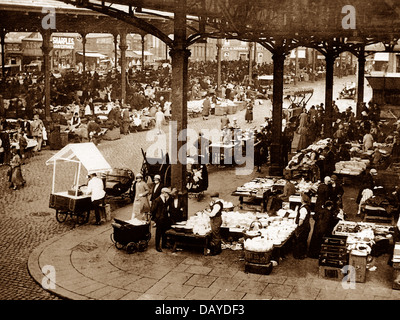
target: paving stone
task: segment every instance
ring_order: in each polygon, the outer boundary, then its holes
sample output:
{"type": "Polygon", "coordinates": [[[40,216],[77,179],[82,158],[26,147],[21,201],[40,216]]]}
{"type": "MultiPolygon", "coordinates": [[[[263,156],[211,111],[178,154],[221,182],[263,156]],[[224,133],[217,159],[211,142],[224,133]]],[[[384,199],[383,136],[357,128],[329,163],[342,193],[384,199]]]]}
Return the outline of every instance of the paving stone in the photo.
{"type": "Polygon", "coordinates": [[[149,294],[156,295],[158,294],[168,286],[170,284],[167,282],[157,282],[145,292],[147,293],[145,294],[149,294]]]}
{"type": "Polygon", "coordinates": [[[211,284],[211,288],[216,288],[224,290],[235,290],[242,281],[241,279],[229,278],[223,278],[219,277],[211,284]]]}
{"type": "Polygon", "coordinates": [[[126,286],[125,287],[124,289],[138,292],[142,292],[142,293],[146,292],[146,291],[157,283],[157,280],[150,278],[143,277],[134,282],[133,282],[126,286]]]}
{"type": "MultiPolygon", "coordinates": [[[[164,300],[167,298],[164,296],[159,295],[155,294],[151,294],[145,293],[141,295],[137,298],[133,299],[130,300],[164,300]]],[[[176,300],[176,298],[172,298],[175,300],[176,300]]]]}
{"type": "Polygon", "coordinates": [[[241,300],[246,294],[247,293],[241,292],[225,289],[220,289],[217,293],[213,298],[213,300],[241,300]]]}
{"type": "Polygon", "coordinates": [[[192,286],[179,284],[175,283],[171,283],[164,289],[160,292],[161,297],[162,296],[165,296],[179,298],[184,298],[194,287],[192,286]]]}
{"type": "Polygon", "coordinates": [[[243,292],[248,293],[257,294],[261,294],[266,287],[268,285],[262,282],[250,280],[242,280],[242,282],[236,287],[235,291],[243,292]]]}
{"type": "Polygon", "coordinates": [[[202,266],[194,265],[192,265],[188,267],[185,272],[188,273],[198,274],[205,275],[209,274],[212,270],[211,268],[202,266]]]}
{"type": "Polygon", "coordinates": [[[167,274],[161,279],[159,280],[162,282],[166,282],[179,284],[183,284],[193,275],[192,273],[180,272],[176,272],[172,271],[167,274]]]}
{"type": "Polygon", "coordinates": [[[193,276],[188,279],[185,283],[186,285],[190,285],[198,287],[202,287],[206,288],[210,287],[213,282],[217,279],[216,277],[199,274],[194,274],[193,276]]]}
{"type": "Polygon", "coordinates": [[[308,286],[294,286],[292,291],[291,292],[288,297],[288,299],[305,300],[315,300],[315,299],[318,295],[321,289],[308,286]]]}
{"type": "Polygon", "coordinates": [[[268,284],[262,293],[264,295],[270,295],[274,298],[288,298],[288,297],[293,289],[293,286],[289,285],[281,284],[268,284]]]}
{"type": "Polygon", "coordinates": [[[271,300],[273,297],[269,294],[260,294],[246,293],[242,299],[245,300],[271,300]]]}
{"type": "Polygon", "coordinates": [[[215,288],[215,289],[208,288],[194,287],[185,297],[185,299],[190,300],[209,300],[213,298],[219,291],[219,290],[215,288]]]}

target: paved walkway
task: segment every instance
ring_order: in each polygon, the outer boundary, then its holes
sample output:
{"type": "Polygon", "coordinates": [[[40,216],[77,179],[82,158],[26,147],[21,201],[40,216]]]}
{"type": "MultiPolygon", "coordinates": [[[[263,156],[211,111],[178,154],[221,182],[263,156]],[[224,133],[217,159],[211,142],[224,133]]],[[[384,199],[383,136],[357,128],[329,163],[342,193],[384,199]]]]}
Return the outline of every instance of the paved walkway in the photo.
{"type": "MultiPolygon", "coordinates": [[[[161,254],[154,249],[154,232],[147,251],[129,254],[124,250],[117,250],[110,238],[113,231],[110,221],[100,226],[95,226],[90,224],[78,227],[66,233],[48,240],[35,249],[29,257],[28,268],[31,275],[39,284],[43,283],[44,274],[48,274],[44,266],[53,266],[55,273],[55,289],[48,290],[62,298],[83,300],[90,299],[113,300],[169,300],[173,299],[196,300],[256,300],[260,299],[323,300],[331,299],[340,300],[366,299],[367,300],[400,299],[400,291],[392,290],[392,268],[387,265],[388,255],[382,255],[371,263],[377,267],[377,271],[367,271],[367,282],[357,283],[355,289],[344,289],[340,281],[318,278],[318,260],[312,259],[296,260],[290,255],[279,263],[268,276],[244,272],[243,252],[226,249],[218,256],[205,256],[199,251],[186,250],[174,252],[165,248],[161,254]]],[[[232,188],[221,189],[221,197],[228,201],[236,201],[229,194],[233,187],[252,177],[246,176],[242,177],[231,174],[226,170],[210,174],[210,192],[216,191],[221,184],[232,186],[232,188]]],[[[112,212],[112,216],[121,219],[130,219],[132,205],[128,205],[112,212]]],[[[206,207],[209,199],[207,194],[205,199],[201,202],[191,199],[189,206],[191,214],[206,207]]],[[[352,200],[351,190],[346,190],[347,200],[352,200]]]]}

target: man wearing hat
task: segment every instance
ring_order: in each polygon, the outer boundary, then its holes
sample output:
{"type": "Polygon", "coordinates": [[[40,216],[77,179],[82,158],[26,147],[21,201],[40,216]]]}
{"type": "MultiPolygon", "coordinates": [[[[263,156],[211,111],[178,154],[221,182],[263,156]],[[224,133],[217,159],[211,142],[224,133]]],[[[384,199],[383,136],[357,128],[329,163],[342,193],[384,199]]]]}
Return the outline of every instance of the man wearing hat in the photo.
{"type": "Polygon", "coordinates": [[[155,237],[156,249],[158,252],[162,252],[162,247],[165,248],[166,246],[166,240],[165,233],[171,226],[171,221],[169,215],[169,198],[171,191],[169,188],[162,188],[160,196],[154,200],[151,206],[151,212],[152,218],[156,224],[156,235],[155,237]]]}
{"type": "Polygon", "coordinates": [[[308,257],[318,259],[321,248],[321,245],[323,241],[323,237],[331,235],[335,225],[338,221],[336,217],[338,212],[334,208],[334,204],[331,200],[327,200],[322,209],[315,213],[313,217],[315,222],[311,239],[308,253],[308,257]]]}
{"type": "Polygon", "coordinates": [[[222,224],[222,217],[223,203],[219,198],[219,194],[220,193],[216,192],[211,194],[210,211],[206,211],[210,218],[211,231],[210,252],[211,255],[217,255],[222,252],[221,243],[221,239],[220,228],[222,224]]]}
{"type": "Polygon", "coordinates": [[[158,174],[154,176],[154,184],[151,191],[150,197],[150,201],[151,203],[157,198],[160,196],[162,188],[164,187],[162,183],[161,182],[161,178],[158,174]]]}
{"type": "Polygon", "coordinates": [[[101,210],[104,203],[104,199],[106,194],[104,190],[104,185],[102,179],[98,178],[96,174],[97,173],[93,173],[89,174],[89,181],[87,185],[86,193],[91,194],[91,198],[93,209],[94,207],[96,222],[95,221],[96,226],[101,224],[101,220],[100,211],[101,210]]]}
{"type": "Polygon", "coordinates": [[[360,175],[360,187],[358,195],[356,201],[357,204],[361,204],[360,203],[362,196],[363,191],[366,189],[374,190],[374,188],[377,184],[376,185],[376,180],[378,173],[376,169],[375,168],[371,168],[368,173],[364,172],[360,175]]]}

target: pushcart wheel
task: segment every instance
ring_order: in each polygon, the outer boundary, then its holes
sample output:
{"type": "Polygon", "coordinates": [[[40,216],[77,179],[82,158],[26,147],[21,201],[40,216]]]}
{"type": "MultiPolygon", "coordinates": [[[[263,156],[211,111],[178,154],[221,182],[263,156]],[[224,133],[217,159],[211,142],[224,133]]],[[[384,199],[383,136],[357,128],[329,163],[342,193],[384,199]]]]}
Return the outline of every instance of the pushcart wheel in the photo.
{"type": "Polygon", "coordinates": [[[115,247],[119,250],[123,249],[124,245],[117,242],[115,242],[115,247]]]}
{"type": "Polygon", "coordinates": [[[146,250],[148,245],[148,241],[144,240],[140,240],[138,244],[138,251],[141,252],[145,251],[146,250]]]}
{"type": "Polygon", "coordinates": [[[126,249],[127,253],[130,254],[134,253],[136,252],[138,248],[137,249],[137,244],[133,242],[131,242],[127,244],[126,249]]]}
{"type": "Polygon", "coordinates": [[[69,212],[65,212],[58,210],[56,210],[56,219],[59,223],[63,223],[67,219],[68,213],[69,212]]]}
{"type": "Polygon", "coordinates": [[[82,225],[86,223],[88,218],[88,216],[87,212],[83,212],[81,213],[77,213],[76,216],[76,220],[79,225],[82,225]]]}

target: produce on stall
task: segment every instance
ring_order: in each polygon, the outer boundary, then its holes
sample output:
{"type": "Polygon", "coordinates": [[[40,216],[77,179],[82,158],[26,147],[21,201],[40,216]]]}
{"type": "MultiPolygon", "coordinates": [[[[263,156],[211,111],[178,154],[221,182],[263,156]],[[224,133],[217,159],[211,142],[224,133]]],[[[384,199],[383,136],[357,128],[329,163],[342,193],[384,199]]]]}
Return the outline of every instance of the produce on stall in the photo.
{"type": "Polygon", "coordinates": [[[352,175],[356,176],[359,175],[366,170],[367,166],[368,166],[370,161],[367,159],[356,158],[352,158],[352,160],[348,161],[340,161],[335,164],[335,169],[334,173],[339,174],[352,175]]]}

